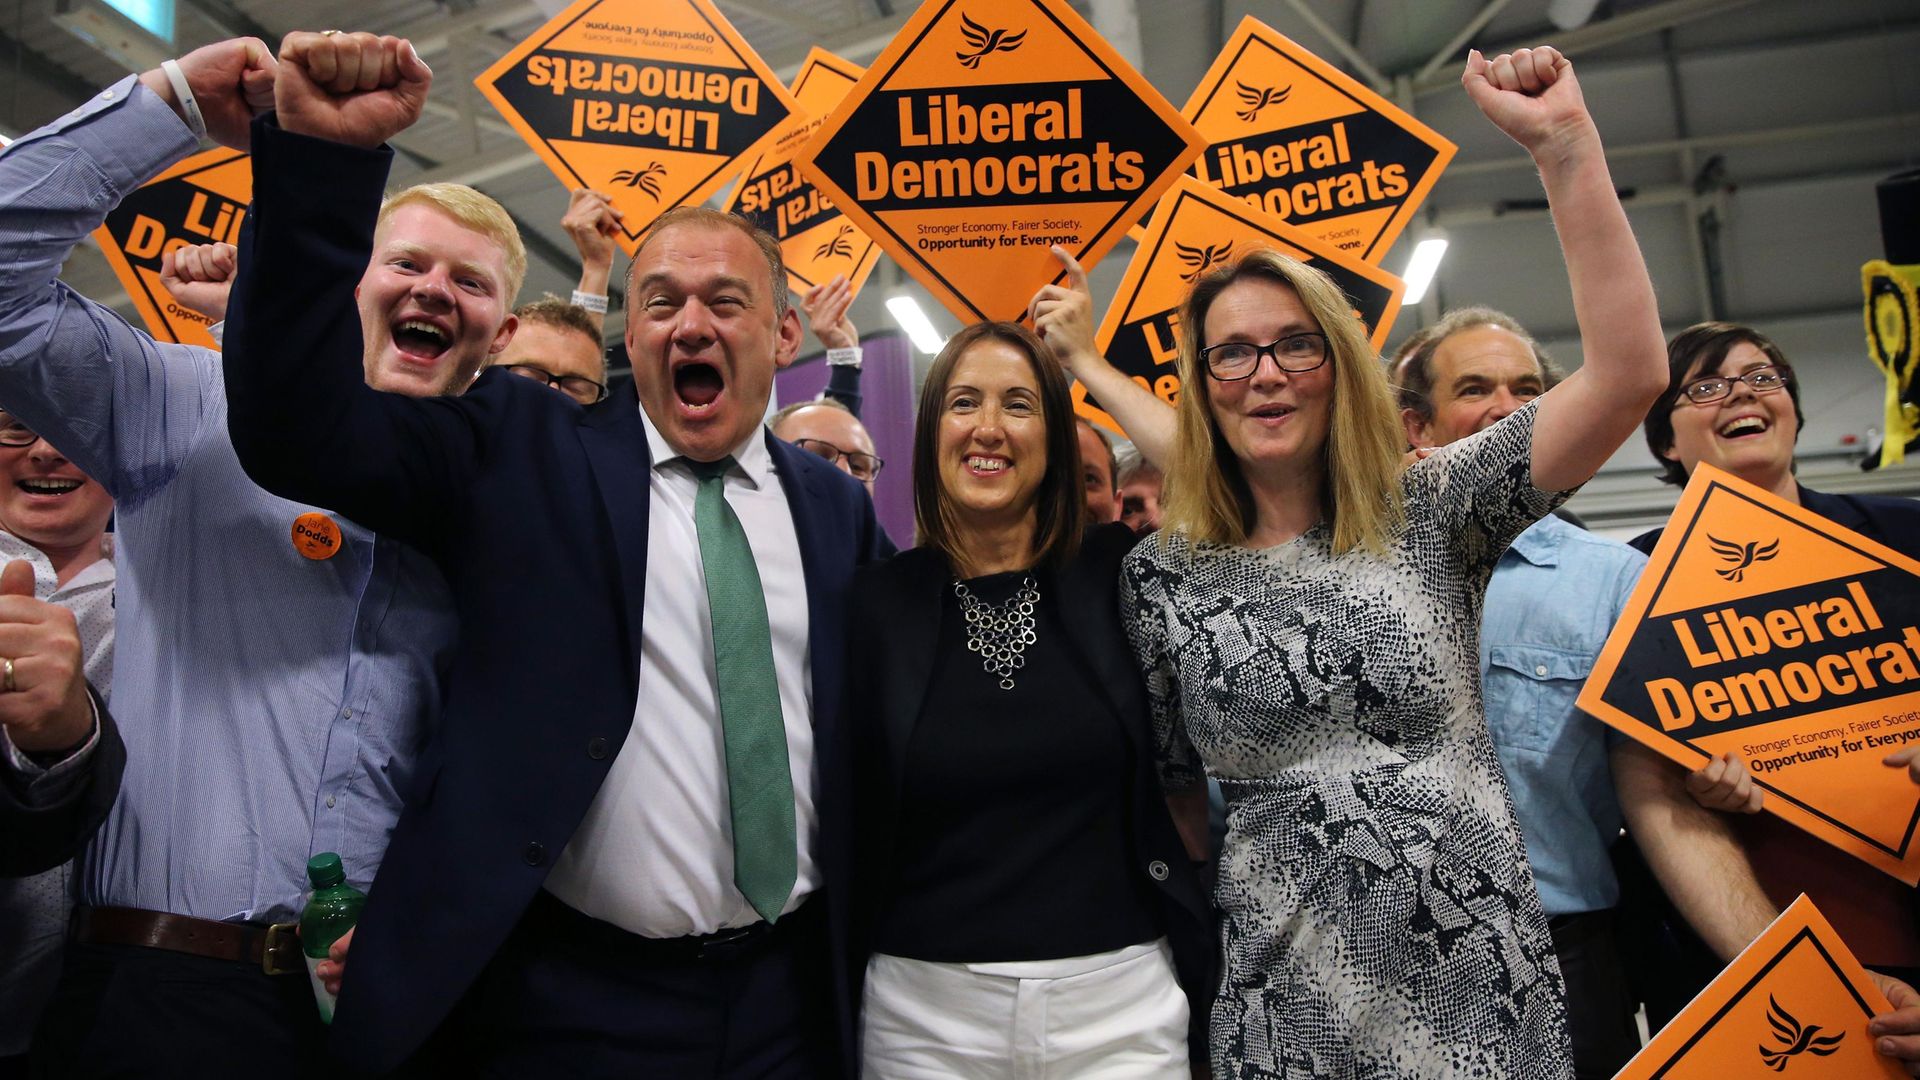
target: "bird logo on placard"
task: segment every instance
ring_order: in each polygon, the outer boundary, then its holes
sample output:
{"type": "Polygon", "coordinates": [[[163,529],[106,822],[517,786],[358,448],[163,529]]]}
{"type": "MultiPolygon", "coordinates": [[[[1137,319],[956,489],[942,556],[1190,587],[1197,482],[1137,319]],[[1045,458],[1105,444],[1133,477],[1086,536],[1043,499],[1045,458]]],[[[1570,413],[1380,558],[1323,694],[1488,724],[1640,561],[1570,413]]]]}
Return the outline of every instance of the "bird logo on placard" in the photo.
{"type": "Polygon", "coordinates": [[[659,178],[666,174],[666,168],[658,162],[650,162],[639,170],[621,170],[614,174],[611,183],[637,188],[657,200],[660,195],[659,178]]]}
{"type": "Polygon", "coordinates": [[[1291,87],[1265,88],[1252,87],[1242,82],[1237,82],[1239,98],[1248,107],[1235,113],[1243,121],[1251,122],[1261,110],[1268,106],[1282,102],[1290,95],[1291,87]]]}
{"type": "Polygon", "coordinates": [[[1820,1025],[1803,1025],[1780,1005],[1774,996],[1770,994],[1767,1020],[1778,1038],[1785,1045],[1777,1048],[1762,1044],[1758,1048],[1763,1061],[1772,1071],[1783,1072],[1791,1058],[1803,1054],[1825,1057],[1835,1053],[1844,1039],[1844,1032],[1822,1037],[1820,1025]]]}
{"type": "Polygon", "coordinates": [[[1758,541],[1751,541],[1744,544],[1724,540],[1708,535],[1708,539],[1713,550],[1723,561],[1734,564],[1730,568],[1716,569],[1716,573],[1728,582],[1737,583],[1743,581],[1745,573],[1753,564],[1773,559],[1778,553],[1779,543],[1777,539],[1763,544],[1758,541]]]}
{"type": "Polygon", "coordinates": [[[853,252],[848,239],[854,231],[850,225],[843,224],[839,228],[833,238],[819,246],[814,253],[815,259],[823,259],[835,256],[853,257],[853,252]]]}
{"type": "Polygon", "coordinates": [[[1026,30],[1012,35],[1005,29],[990,30],[962,14],[963,35],[968,45],[976,51],[971,53],[957,52],[956,57],[965,68],[977,69],[984,57],[996,51],[1010,52],[1018,48],[1026,36],[1026,30]]]}
{"type": "Polygon", "coordinates": [[[1231,252],[1232,245],[1230,241],[1218,245],[1198,247],[1175,243],[1176,252],[1181,262],[1190,268],[1180,274],[1181,279],[1191,284],[1210,268],[1224,261],[1231,252]]]}

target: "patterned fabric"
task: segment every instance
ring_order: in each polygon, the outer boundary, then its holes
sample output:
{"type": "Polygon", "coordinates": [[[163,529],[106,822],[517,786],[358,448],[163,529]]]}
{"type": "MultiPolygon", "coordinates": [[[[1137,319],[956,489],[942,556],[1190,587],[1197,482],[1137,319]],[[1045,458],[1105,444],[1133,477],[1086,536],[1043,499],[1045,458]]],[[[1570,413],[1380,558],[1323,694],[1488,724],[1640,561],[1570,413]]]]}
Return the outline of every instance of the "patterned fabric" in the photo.
{"type": "Polygon", "coordinates": [[[1571,1076],[1562,981],[1480,703],[1478,654],[1482,596],[1492,567],[1512,539],[1566,496],[1532,488],[1529,453],[1535,408],[1528,406],[1486,431],[1441,450],[1403,474],[1408,523],[1388,552],[1333,555],[1325,522],[1289,543],[1263,550],[1191,543],[1165,530],[1130,554],[1121,583],[1123,614],[1150,688],[1163,781],[1173,790],[1192,789],[1207,773],[1219,782],[1226,800],[1227,827],[1214,898],[1222,916],[1223,974],[1210,1028],[1214,1074],[1223,1078],[1433,1077],[1556,1078],[1571,1076]]]}

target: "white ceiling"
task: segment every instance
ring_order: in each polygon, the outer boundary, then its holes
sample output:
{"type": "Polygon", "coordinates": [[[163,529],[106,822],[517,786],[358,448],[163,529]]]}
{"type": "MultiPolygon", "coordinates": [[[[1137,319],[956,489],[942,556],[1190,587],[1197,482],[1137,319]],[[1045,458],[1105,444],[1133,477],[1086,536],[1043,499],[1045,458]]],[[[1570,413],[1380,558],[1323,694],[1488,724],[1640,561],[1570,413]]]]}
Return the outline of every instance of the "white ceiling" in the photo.
{"type": "MultiPolygon", "coordinates": [[[[1920,1],[1892,0],[1602,0],[1586,25],[1564,33],[1550,25],[1546,0],[1078,0],[1076,5],[1120,44],[1138,39],[1142,72],[1179,106],[1234,26],[1250,13],[1396,98],[1461,148],[1424,211],[1453,240],[1430,301],[1401,315],[1396,340],[1451,304],[1486,303],[1507,310],[1536,332],[1569,368],[1579,361],[1565,279],[1550,222],[1535,208],[1541,189],[1521,152],[1477,115],[1456,84],[1464,49],[1554,42],[1574,58],[1659,291],[1662,315],[1673,331],[1711,315],[1756,324],[1780,341],[1801,372],[1809,424],[1801,440],[1806,474],[1825,484],[1920,493],[1920,466],[1860,476],[1848,456],[1878,423],[1881,381],[1863,353],[1858,266],[1882,254],[1872,187],[1877,179],[1920,164],[1920,1]],[[1718,222],[1717,236],[1703,239],[1695,224],[1705,214],[1718,222]]],[[[470,87],[472,77],[546,20],[542,4],[521,0],[179,0],[178,50],[237,33],[259,33],[272,42],[289,30],[337,27],[409,35],[437,70],[433,110],[401,140],[396,185],[426,178],[465,180],[499,198],[522,223],[533,256],[525,295],[569,291],[577,267],[559,222],[566,192],[470,87]]],[[[51,119],[126,72],[51,21],[57,0],[0,0],[0,130],[13,135],[51,119]]],[[[914,6],[906,0],[718,0],[719,5],[776,70],[789,77],[814,43],[864,64],[878,52],[914,6]]],[[[1575,506],[1619,530],[1663,516],[1672,494],[1654,486],[1644,446],[1626,446],[1575,506]]],[[[78,250],[63,275],[74,287],[134,314],[97,250],[78,250]]],[[[884,259],[853,315],[865,331],[891,328],[880,299],[893,288],[914,288],[884,259]]],[[[1132,250],[1125,242],[1093,272],[1096,299],[1109,297],[1132,250]]],[[[1409,231],[1384,264],[1401,270],[1416,230],[1409,231]]],[[[958,327],[949,315],[925,302],[944,332],[958,327]]]]}

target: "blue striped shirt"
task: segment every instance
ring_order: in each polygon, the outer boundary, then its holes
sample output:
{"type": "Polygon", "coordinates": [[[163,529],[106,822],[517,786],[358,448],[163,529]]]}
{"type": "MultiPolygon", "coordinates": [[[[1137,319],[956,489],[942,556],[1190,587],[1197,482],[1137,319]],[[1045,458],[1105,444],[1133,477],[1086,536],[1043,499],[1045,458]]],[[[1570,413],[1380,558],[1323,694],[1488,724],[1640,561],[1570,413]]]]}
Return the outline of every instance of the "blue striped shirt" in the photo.
{"type": "Polygon", "coordinates": [[[331,559],[308,560],[291,543],[294,518],[315,509],[270,495],[246,478],[230,444],[220,356],[209,350],[157,341],[55,280],[70,251],[126,194],[197,147],[187,127],[163,102],[129,77],[0,155],[0,404],[109,489],[117,505],[117,652],[111,697],[129,756],[121,797],[80,863],[79,898],[90,904],[128,906],[222,920],[289,920],[300,907],[309,856],[338,851],[355,885],[370,884],[398,814],[412,764],[439,709],[440,681],[455,638],[455,620],[444,580],[425,556],[334,515],[344,540],[331,559]]]}

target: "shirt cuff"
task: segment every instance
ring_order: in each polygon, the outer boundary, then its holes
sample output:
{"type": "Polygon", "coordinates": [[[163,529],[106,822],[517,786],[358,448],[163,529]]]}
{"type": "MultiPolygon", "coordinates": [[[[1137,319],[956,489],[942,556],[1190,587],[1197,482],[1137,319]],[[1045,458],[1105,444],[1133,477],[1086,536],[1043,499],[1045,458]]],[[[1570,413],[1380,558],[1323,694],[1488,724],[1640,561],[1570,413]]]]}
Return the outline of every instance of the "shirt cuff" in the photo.
{"type": "Polygon", "coordinates": [[[207,331],[214,341],[216,348],[223,348],[223,344],[225,321],[221,320],[208,326],[207,331]]]}
{"type": "Polygon", "coordinates": [[[826,361],[828,365],[841,366],[860,367],[862,362],[862,351],[860,346],[856,345],[846,348],[831,348],[826,351],[826,361]]]}
{"type": "Polygon", "coordinates": [[[36,763],[28,754],[14,745],[4,727],[0,727],[0,749],[3,749],[7,766],[18,776],[27,781],[29,796],[40,796],[43,785],[49,785],[81,768],[92,755],[98,746],[101,728],[98,704],[90,692],[88,698],[91,717],[88,737],[82,745],[59,761],[44,766],[36,763]]]}

